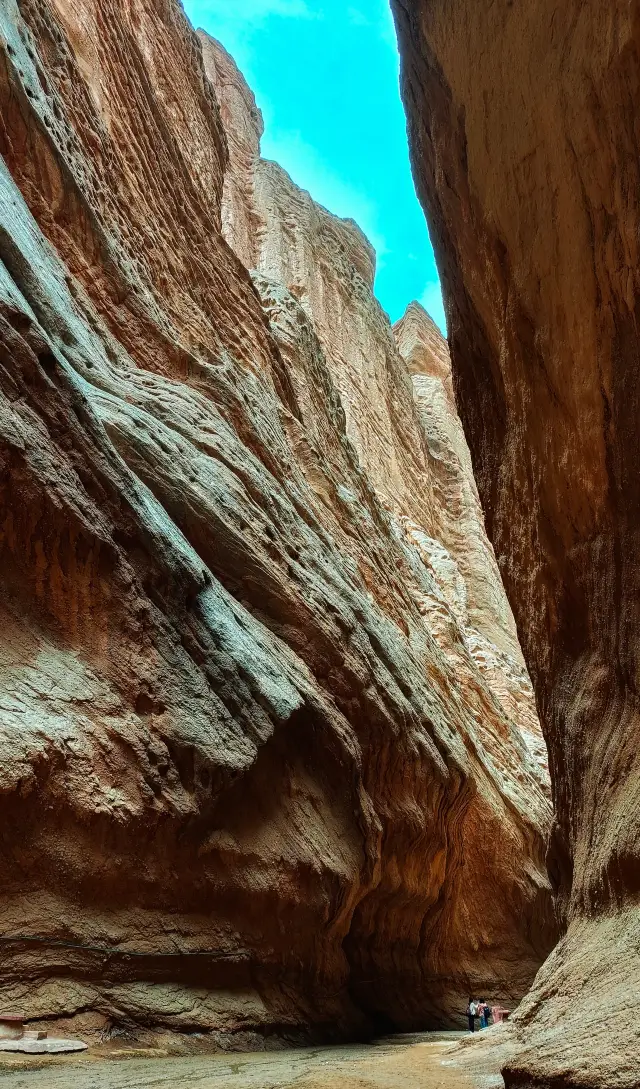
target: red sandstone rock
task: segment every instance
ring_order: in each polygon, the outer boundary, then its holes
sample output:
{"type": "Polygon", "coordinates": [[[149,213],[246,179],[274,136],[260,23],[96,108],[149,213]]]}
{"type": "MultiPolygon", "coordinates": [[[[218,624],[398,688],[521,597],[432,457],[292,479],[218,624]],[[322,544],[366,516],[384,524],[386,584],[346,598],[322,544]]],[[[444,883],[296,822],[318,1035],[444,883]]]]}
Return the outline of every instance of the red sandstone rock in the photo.
{"type": "Polygon", "coordinates": [[[521,632],[548,743],[556,817],[548,863],[568,929],[515,1017],[508,1085],[635,1087],[640,1083],[640,1048],[635,1027],[640,978],[638,888],[640,783],[637,739],[638,483],[638,198],[637,94],[640,65],[640,5],[634,0],[506,3],[394,1],[404,62],[404,87],[416,174],[436,245],[446,298],[456,389],[490,531],[521,632]]]}
{"type": "MultiPolygon", "coordinates": [[[[285,286],[247,271],[222,236],[239,222],[250,240],[253,211],[227,167],[250,150],[250,141],[227,139],[198,41],[176,2],[25,0],[0,15],[0,457],[2,461],[0,803],[4,857],[1,1001],[23,1006],[30,1021],[53,1015],[72,1035],[130,1025],[211,1032],[213,1040],[253,1032],[343,1034],[380,1025],[422,1026],[457,1013],[464,990],[482,988],[510,1001],[524,991],[553,938],[551,899],[542,864],[550,807],[508,705],[473,651],[435,570],[402,529],[401,512],[435,539],[440,522],[429,444],[406,369],[381,311],[362,333],[373,370],[400,397],[391,420],[372,411],[361,373],[362,449],[348,439],[337,369],[319,316],[285,286]],[[376,448],[390,475],[374,471],[376,448]]],[[[343,268],[356,270],[371,312],[371,253],[354,225],[334,236],[354,240],[343,268]]],[[[355,391],[359,382],[352,338],[342,358],[355,391]]]]}

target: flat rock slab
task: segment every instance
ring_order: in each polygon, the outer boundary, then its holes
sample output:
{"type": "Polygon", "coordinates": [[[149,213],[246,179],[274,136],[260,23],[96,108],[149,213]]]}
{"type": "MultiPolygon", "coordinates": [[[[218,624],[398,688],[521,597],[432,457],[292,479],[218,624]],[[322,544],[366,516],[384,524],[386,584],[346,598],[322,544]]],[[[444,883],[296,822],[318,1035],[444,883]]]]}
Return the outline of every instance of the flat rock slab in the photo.
{"type": "Polygon", "coordinates": [[[7,1051],[31,1054],[73,1052],[86,1050],[88,1045],[82,1041],[51,1038],[47,1038],[39,1040],[35,1039],[22,1038],[16,1040],[4,1039],[0,1040],[0,1051],[9,1052],[7,1051]]]}

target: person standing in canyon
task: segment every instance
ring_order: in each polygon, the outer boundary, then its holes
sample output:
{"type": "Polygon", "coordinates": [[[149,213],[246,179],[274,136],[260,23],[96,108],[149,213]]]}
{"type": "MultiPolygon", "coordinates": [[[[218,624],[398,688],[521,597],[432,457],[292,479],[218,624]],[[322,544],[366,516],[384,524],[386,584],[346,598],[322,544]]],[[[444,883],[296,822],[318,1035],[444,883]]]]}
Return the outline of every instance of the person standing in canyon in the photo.
{"type": "Polygon", "coordinates": [[[467,1012],[469,1031],[471,1032],[475,1032],[475,1019],[477,1015],[477,1005],[474,999],[471,996],[468,1001],[467,1012]]]}

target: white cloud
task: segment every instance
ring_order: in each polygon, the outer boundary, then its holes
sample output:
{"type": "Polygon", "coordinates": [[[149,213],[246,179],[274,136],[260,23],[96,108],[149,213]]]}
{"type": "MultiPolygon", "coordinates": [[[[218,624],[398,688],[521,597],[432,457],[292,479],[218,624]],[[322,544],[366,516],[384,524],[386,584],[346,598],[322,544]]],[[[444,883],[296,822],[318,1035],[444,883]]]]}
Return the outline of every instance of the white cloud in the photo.
{"type": "Polygon", "coordinates": [[[371,26],[371,21],[360,9],[353,7],[349,7],[347,10],[347,16],[350,23],[354,25],[371,26]]]}
{"type": "MultiPolygon", "coordinates": [[[[273,15],[298,18],[312,18],[316,17],[310,9],[306,0],[242,0],[242,20],[248,24],[262,20],[273,15]]],[[[198,6],[201,17],[211,16],[234,24],[238,24],[238,13],[229,11],[229,0],[201,0],[198,6]]]]}
{"type": "Polygon", "coordinates": [[[313,17],[313,13],[309,10],[306,0],[249,0],[249,3],[245,1],[245,15],[259,17],[275,14],[291,17],[313,17]]]}
{"type": "Polygon", "coordinates": [[[265,158],[274,160],[286,170],[298,186],[309,191],[314,200],[336,215],[354,220],[375,248],[379,261],[388,251],[387,245],[377,228],[377,217],[375,205],[367,195],[353,186],[328,164],[316,148],[307,143],[299,132],[282,129],[271,120],[262,142],[262,153],[265,158]]]}

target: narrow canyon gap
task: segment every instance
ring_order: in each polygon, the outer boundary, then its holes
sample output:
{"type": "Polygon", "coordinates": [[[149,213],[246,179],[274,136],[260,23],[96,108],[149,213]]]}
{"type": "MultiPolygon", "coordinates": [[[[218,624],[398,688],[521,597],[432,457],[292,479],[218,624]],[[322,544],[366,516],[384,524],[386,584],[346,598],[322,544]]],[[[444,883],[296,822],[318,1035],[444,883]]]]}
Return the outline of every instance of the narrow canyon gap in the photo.
{"type": "Polygon", "coordinates": [[[637,1086],[640,1066],[636,1005],[640,984],[640,777],[638,740],[640,466],[638,460],[639,382],[638,299],[640,4],[634,2],[471,0],[393,0],[403,61],[403,85],[416,178],[430,222],[446,297],[456,393],[493,542],[519,627],[548,743],[555,815],[548,865],[567,930],[516,1019],[521,1053],[506,1073],[508,1085],[637,1086]]]}
{"type": "Polygon", "coordinates": [[[454,404],[447,346],[417,303],[393,330],[373,295],[374,252],[353,222],[336,220],[259,153],[261,120],[249,88],[221,46],[192,30],[176,0],[5,0],[0,9],[0,753],[0,1001],[92,1040],[118,1033],[206,1034],[211,1043],[245,1048],[259,1034],[299,1040],[456,1023],[471,988],[512,1004],[525,993],[557,934],[544,859],[552,815],[544,747],[512,615],[484,527],[468,450],[454,404]]]}

